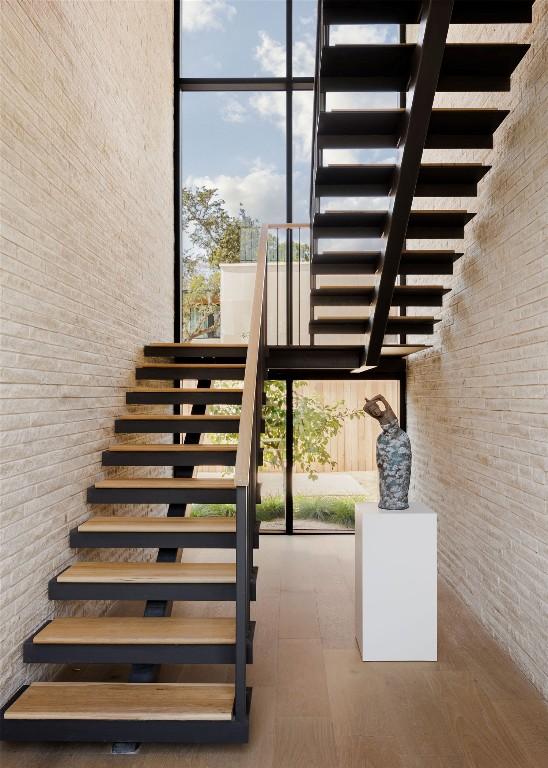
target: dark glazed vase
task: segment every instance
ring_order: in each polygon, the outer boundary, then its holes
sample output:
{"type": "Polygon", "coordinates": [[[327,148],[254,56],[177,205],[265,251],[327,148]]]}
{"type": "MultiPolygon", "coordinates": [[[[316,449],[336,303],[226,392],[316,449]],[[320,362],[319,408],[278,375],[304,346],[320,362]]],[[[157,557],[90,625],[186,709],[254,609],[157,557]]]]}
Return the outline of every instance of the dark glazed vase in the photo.
{"type": "Polygon", "coordinates": [[[409,507],[408,498],[411,470],[411,447],[410,440],[406,432],[400,428],[397,418],[387,424],[381,424],[382,431],[377,440],[376,456],[379,473],[379,481],[380,493],[379,508],[389,510],[404,510],[409,507]]]}

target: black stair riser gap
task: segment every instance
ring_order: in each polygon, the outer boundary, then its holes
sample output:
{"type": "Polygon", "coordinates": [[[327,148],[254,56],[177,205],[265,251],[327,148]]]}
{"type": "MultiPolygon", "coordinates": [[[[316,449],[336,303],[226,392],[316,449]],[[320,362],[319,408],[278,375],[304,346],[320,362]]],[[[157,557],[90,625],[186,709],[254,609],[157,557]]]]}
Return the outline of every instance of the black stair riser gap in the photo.
{"type": "Polygon", "coordinates": [[[173,352],[167,353],[154,353],[145,354],[147,361],[153,364],[193,364],[197,365],[220,364],[245,364],[246,358],[241,356],[219,355],[182,354],[173,352]]]}
{"type": "Polygon", "coordinates": [[[188,364],[204,365],[211,364],[225,364],[229,365],[234,364],[245,364],[246,358],[225,356],[216,356],[208,357],[196,355],[188,356],[176,354],[168,355],[156,354],[158,355],[150,355],[152,364],[188,364]]]}
{"type": "Polygon", "coordinates": [[[202,503],[236,503],[236,489],[163,489],[159,488],[141,489],[118,489],[89,487],[87,494],[87,502],[95,504],[179,504],[202,503]]]}
{"type": "Polygon", "coordinates": [[[406,236],[409,239],[437,239],[441,240],[448,239],[464,239],[464,225],[440,225],[432,226],[415,224],[411,221],[408,226],[406,236]]]}
{"type": "Polygon", "coordinates": [[[398,274],[403,275],[452,275],[454,266],[452,259],[445,262],[434,262],[430,261],[420,262],[400,262],[398,274]]]}
{"type": "MultiPolygon", "coordinates": [[[[400,77],[383,77],[379,76],[363,77],[340,77],[322,76],[320,80],[320,88],[323,93],[348,92],[400,92],[406,89],[408,76],[404,75],[400,77]]],[[[510,91],[511,78],[507,76],[480,76],[467,75],[449,76],[439,77],[437,92],[505,92],[510,91]]]]}
{"type": "Polygon", "coordinates": [[[145,645],[70,645],[66,644],[50,645],[30,643],[24,646],[24,663],[94,664],[126,663],[135,664],[234,664],[235,654],[233,646],[190,645],[186,646],[168,645],[149,646],[145,645]]]}
{"type": "Polygon", "coordinates": [[[320,238],[379,238],[382,236],[382,227],[339,226],[327,226],[317,225],[313,227],[313,237],[320,238]]]}
{"type": "Polygon", "coordinates": [[[350,264],[328,264],[322,263],[316,264],[312,261],[312,274],[319,275],[369,275],[377,273],[377,266],[369,264],[359,265],[354,263],[350,264]]]}
{"type": "MultiPolygon", "coordinates": [[[[97,720],[66,720],[4,719],[4,713],[29,686],[25,685],[21,687],[0,711],[0,739],[8,741],[35,742],[74,742],[181,743],[246,743],[249,737],[249,724],[247,719],[241,722],[235,720],[225,721],[219,720],[179,721],[137,720],[133,721],[97,720]]],[[[251,701],[251,689],[247,688],[248,712],[251,701]]]]}
{"type": "Polygon", "coordinates": [[[314,188],[315,196],[320,197],[354,196],[355,197],[388,196],[390,192],[390,185],[368,185],[356,183],[334,184],[317,183],[314,188]]]}
{"type": "Polygon", "coordinates": [[[146,357],[161,358],[179,358],[185,362],[224,362],[224,358],[231,362],[240,362],[245,363],[247,357],[246,352],[239,349],[226,348],[221,350],[216,350],[213,346],[204,348],[198,345],[191,349],[174,349],[168,346],[164,347],[161,346],[156,348],[149,346],[144,346],[144,354],[146,357]]]}
{"type": "Polygon", "coordinates": [[[443,295],[415,296],[402,297],[395,294],[391,302],[391,306],[418,307],[441,307],[443,304],[443,295]]]}
{"type": "Polygon", "coordinates": [[[214,389],[206,394],[155,393],[126,392],[126,404],[131,405],[146,404],[144,405],[161,404],[169,405],[176,404],[204,404],[219,405],[230,404],[241,405],[242,397],[242,393],[226,394],[216,394],[214,389]]]}
{"type": "MultiPolygon", "coordinates": [[[[309,325],[310,332],[318,334],[358,334],[368,332],[369,324],[364,321],[353,321],[350,318],[342,324],[332,324],[327,320],[315,321],[311,321],[309,325]]],[[[413,323],[407,323],[391,322],[390,319],[385,334],[394,334],[403,333],[420,335],[433,333],[434,323],[419,322],[413,323]]]]}
{"type": "Polygon", "coordinates": [[[422,322],[406,322],[390,321],[389,319],[385,333],[388,334],[395,334],[402,333],[423,335],[424,334],[429,335],[433,333],[434,329],[434,323],[422,322]]]}
{"type": "Polygon", "coordinates": [[[526,2],[486,2],[482,0],[455,0],[451,20],[452,24],[519,23],[530,23],[532,19],[532,3],[526,2]]]}
{"type": "Polygon", "coordinates": [[[198,423],[194,421],[180,419],[182,420],[172,421],[166,419],[155,421],[151,419],[125,421],[124,419],[119,419],[115,421],[115,433],[178,433],[193,434],[216,433],[237,433],[239,430],[239,419],[213,420],[209,420],[205,417],[198,423]]]}
{"type": "Polygon", "coordinates": [[[479,75],[440,76],[438,81],[437,92],[506,92],[511,90],[511,78],[508,76],[484,76],[479,75]]]}
{"type": "Polygon", "coordinates": [[[315,307],[336,306],[369,306],[373,298],[373,294],[368,295],[358,294],[356,295],[318,296],[311,295],[311,305],[315,307]]]}
{"type": "MultiPolygon", "coordinates": [[[[509,86],[510,77],[530,47],[526,44],[507,43],[486,45],[481,43],[463,44],[446,44],[436,91],[453,90],[464,90],[472,92],[494,90],[506,90],[509,86]]],[[[360,90],[360,83],[384,83],[392,83],[396,90],[406,89],[410,75],[413,57],[416,52],[416,44],[371,46],[366,44],[362,46],[342,45],[323,47],[320,76],[320,88],[323,82],[338,81],[357,86],[348,90],[360,90]]]]}
{"type": "MultiPolygon", "coordinates": [[[[389,0],[369,0],[365,2],[344,2],[344,0],[336,0],[324,5],[324,23],[329,24],[366,24],[381,23],[418,24],[420,15],[421,3],[408,0],[397,2],[389,0]]],[[[455,0],[451,20],[452,24],[511,23],[530,23],[532,16],[531,3],[515,2],[486,2],[482,0],[455,0]]]]}
{"type": "MultiPolygon", "coordinates": [[[[70,534],[70,547],[75,548],[148,548],[197,548],[236,549],[236,533],[209,533],[205,532],[187,533],[152,533],[136,532],[132,533],[116,532],[110,533],[106,532],[86,533],[73,530],[70,534]]],[[[259,535],[257,530],[254,537],[254,549],[259,549],[259,535]]]]}
{"type": "MultiPolygon", "coordinates": [[[[371,297],[369,300],[363,296],[342,296],[311,297],[311,302],[313,307],[332,306],[336,306],[340,307],[347,306],[369,306],[371,302],[371,297]]],[[[395,295],[392,299],[391,306],[422,307],[440,307],[443,303],[442,296],[428,295],[430,296],[414,296],[403,297],[395,295]]]]}
{"type": "Polygon", "coordinates": [[[414,192],[415,197],[473,197],[477,196],[477,183],[465,184],[454,184],[450,182],[431,183],[426,184],[419,181],[414,192]]]}
{"type": "Polygon", "coordinates": [[[399,136],[386,134],[378,134],[356,135],[350,134],[346,135],[342,134],[318,134],[318,147],[321,149],[337,149],[348,148],[355,149],[382,148],[396,148],[398,144],[399,136]]]}
{"type": "MultiPolygon", "coordinates": [[[[53,600],[119,600],[138,601],[149,600],[172,601],[236,601],[236,583],[231,583],[205,584],[206,583],[186,584],[155,583],[151,584],[125,583],[95,583],[81,582],[77,583],[61,582],[53,579],[49,582],[48,589],[49,598],[53,600]]],[[[256,587],[256,566],[250,582],[250,599],[255,601],[256,587]]]]}
{"type": "Polygon", "coordinates": [[[332,92],[399,92],[406,89],[407,78],[403,75],[395,76],[389,76],[373,75],[368,77],[360,76],[331,76],[321,75],[320,80],[320,91],[323,93],[332,92]]]}
{"type": "Polygon", "coordinates": [[[228,368],[210,369],[198,369],[190,367],[189,369],[183,370],[172,368],[166,366],[153,371],[143,368],[136,368],[136,380],[168,380],[199,379],[207,381],[224,380],[243,380],[245,375],[245,369],[241,368],[234,370],[228,368]]]}
{"type": "Polygon", "coordinates": [[[364,321],[352,321],[350,318],[344,325],[340,324],[332,324],[327,321],[310,321],[309,328],[311,333],[322,334],[362,334],[368,332],[368,323],[364,321]]]}
{"type": "MultiPolygon", "coordinates": [[[[399,137],[395,135],[353,135],[318,135],[318,145],[320,149],[358,149],[381,148],[397,148],[399,137]]],[[[453,134],[428,134],[425,144],[426,149],[474,149],[478,148],[493,149],[493,137],[492,133],[484,134],[474,134],[457,133],[453,134]]]]}
{"type": "Polygon", "coordinates": [[[374,24],[379,23],[417,24],[420,13],[421,2],[390,2],[386,0],[369,0],[365,3],[350,3],[343,0],[337,0],[333,2],[324,4],[323,20],[325,24],[374,24]]]}
{"type": "MultiPolygon", "coordinates": [[[[235,664],[235,644],[186,644],[122,644],[36,644],[29,640],[23,644],[23,662],[28,663],[84,664],[120,664],[132,663],[145,664],[235,664]]],[[[253,630],[247,640],[247,663],[253,663],[253,630]]]]}
{"type": "Polygon", "coordinates": [[[107,466],[184,466],[188,467],[203,466],[234,466],[236,461],[236,451],[217,454],[207,452],[187,454],[183,454],[166,449],[166,451],[137,454],[133,452],[111,452],[107,451],[102,454],[102,465],[107,466]]]}
{"type": "Polygon", "coordinates": [[[427,137],[425,144],[426,149],[493,149],[493,136],[490,132],[489,134],[432,134],[427,137]]]}

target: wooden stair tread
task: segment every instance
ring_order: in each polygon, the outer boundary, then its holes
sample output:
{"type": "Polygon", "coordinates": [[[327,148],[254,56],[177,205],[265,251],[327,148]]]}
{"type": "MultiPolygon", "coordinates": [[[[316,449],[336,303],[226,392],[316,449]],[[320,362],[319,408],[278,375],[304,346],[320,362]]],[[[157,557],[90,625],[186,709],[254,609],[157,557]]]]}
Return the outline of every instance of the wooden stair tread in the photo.
{"type": "Polygon", "coordinates": [[[62,583],[195,583],[235,583],[236,577],[235,563],[167,563],[145,562],[88,562],[75,563],[57,576],[57,582],[62,583]]]}
{"type": "Polygon", "coordinates": [[[120,489],[129,488],[133,489],[146,488],[177,489],[186,489],[197,488],[206,490],[211,489],[232,489],[235,487],[233,479],[212,478],[207,480],[196,478],[130,478],[132,479],[110,480],[105,480],[97,481],[94,485],[95,488],[116,488],[120,489]]]}
{"type": "Polygon", "coordinates": [[[234,685],[225,684],[139,683],[32,683],[4,713],[4,719],[37,720],[175,720],[179,721],[194,720],[231,720],[234,698],[234,685]]]}
{"type": "Polygon", "coordinates": [[[219,517],[147,517],[125,516],[95,516],[78,525],[78,532],[110,532],[178,533],[233,533],[237,530],[235,518],[219,517]]]}
{"type": "Polygon", "coordinates": [[[162,444],[117,445],[107,448],[109,452],[128,452],[132,453],[153,452],[197,453],[204,452],[237,452],[237,444],[205,444],[201,443],[196,445],[188,444],[173,444],[166,443],[162,444]]]}
{"type": "Polygon", "coordinates": [[[91,617],[57,618],[49,623],[33,637],[32,644],[117,644],[121,645],[142,644],[176,644],[180,645],[199,644],[211,645],[216,644],[235,644],[236,628],[235,619],[220,617],[216,618],[142,617],[108,617],[91,617]]]}

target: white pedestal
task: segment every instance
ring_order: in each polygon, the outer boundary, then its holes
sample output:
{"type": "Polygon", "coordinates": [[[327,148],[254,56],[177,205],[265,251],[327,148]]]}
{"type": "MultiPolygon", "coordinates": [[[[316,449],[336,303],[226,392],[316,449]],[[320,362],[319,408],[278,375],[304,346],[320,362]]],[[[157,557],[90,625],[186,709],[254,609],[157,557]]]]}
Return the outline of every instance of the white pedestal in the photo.
{"type": "Polygon", "coordinates": [[[356,504],[355,568],[356,582],[355,600],[356,636],[363,661],[437,661],[437,515],[423,504],[411,501],[409,509],[404,511],[379,510],[376,503],[356,504]]]}

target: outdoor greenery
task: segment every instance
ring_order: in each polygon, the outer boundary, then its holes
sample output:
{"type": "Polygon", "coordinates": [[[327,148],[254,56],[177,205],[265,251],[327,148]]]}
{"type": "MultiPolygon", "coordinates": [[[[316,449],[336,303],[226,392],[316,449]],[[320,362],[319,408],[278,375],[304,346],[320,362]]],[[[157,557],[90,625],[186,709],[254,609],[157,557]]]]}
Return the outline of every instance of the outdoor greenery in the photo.
{"type": "Polygon", "coordinates": [[[183,250],[182,258],[183,268],[183,337],[187,342],[205,335],[218,336],[220,328],[220,263],[239,263],[242,227],[253,227],[253,223],[242,207],[237,217],[229,216],[225,202],[214,188],[198,187],[193,188],[183,188],[182,196],[183,250]]]}
{"type": "MultiPolygon", "coordinates": [[[[293,442],[294,462],[296,470],[307,474],[310,479],[317,479],[316,465],[326,465],[334,469],[337,463],[329,454],[329,441],[339,433],[346,419],[362,418],[364,414],[361,409],[354,410],[347,408],[342,400],[330,406],[313,395],[306,395],[302,390],[306,385],[306,381],[295,381],[293,387],[294,436],[293,442]]],[[[285,466],[285,407],[286,387],[285,382],[273,380],[265,382],[266,403],[263,407],[263,415],[265,422],[265,429],[261,441],[264,457],[264,465],[282,473],[285,466]]],[[[237,405],[211,406],[210,413],[239,414],[240,407],[237,405]]],[[[219,443],[237,443],[238,435],[217,434],[211,436],[211,441],[219,443]]]]}
{"type": "MultiPolygon", "coordinates": [[[[361,418],[364,413],[360,410],[354,410],[347,408],[342,400],[330,406],[317,398],[302,391],[306,386],[306,381],[295,381],[293,387],[293,409],[294,431],[293,447],[294,461],[297,471],[305,472],[310,479],[317,479],[317,474],[313,465],[322,464],[335,468],[336,462],[331,456],[328,449],[330,439],[336,436],[343,427],[345,419],[361,418]]],[[[265,388],[267,400],[263,410],[266,428],[262,440],[264,452],[264,463],[282,472],[285,464],[285,383],[281,381],[268,381],[265,388]]]]}
{"type": "MultiPolygon", "coordinates": [[[[352,529],[354,525],[354,505],[360,502],[367,501],[367,496],[296,496],[294,500],[294,519],[317,521],[352,529]]],[[[261,504],[257,506],[257,519],[264,523],[284,518],[284,500],[282,495],[266,497],[261,504]]],[[[213,516],[231,517],[235,515],[235,505],[192,505],[192,516],[213,516]]]]}
{"type": "MultiPolygon", "coordinates": [[[[183,262],[183,338],[188,341],[206,336],[217,337],[220,332],[220,265],[239,262],[254,255],[257,224],[250,219],[242,207],[236,217],[228,215],[225,202],[214,187],[183,188],[182,196],[184,241],[183,262]]],[[[295,468],[313,480],[317,478],[316,465],[326,465],[334,470],[336,462],[329,453],[329,441],[339,433],[345,420],[363,417],[363,411],[348,409],[342,401],[328,405],[312,394],[305,394],[306,381],[293,384],[294,434],[293,448],[295,468]]],[[[285,460],[285,382],[268,380],[265,384],[266,404],[263,409],[265,431],[262,437],[264,465],[284,475],[285,460]]],[[[320,521],[350,528],[354,526],[354,504],[365,497],[297,496],[294,500],[294,518],[320,521]]],[[[258,519],[266,521],[284,518],[284,495],[267,497],[258,508],[258,519]]],[[[192,505],[192,515],[235,515],[234,505],[192,505]]],[[[269,235],[269,257],[285,262],[285,241],[277,242],[274,235],[269,235]]],[[[223,405],[210,408],[211,413],[239,414],[240,406],[223,405]]],[[[238,435],[212,434],[211,442],[237,442],[238,435]]],[[[309,246],[301,243],[300,258],[305,261],[309,259],[309,246]]],[[[223,386],[230,386],[231,382],[223,382],[223,386]]]]}
{"type": "MultiPolygon", "coordinates": [[[[259,223],[251,218],[241,206],[237,216],[231,216],[226,209],[226,204],[215,187],[185,187],[182,191],[182,214],[183,236],[182,269],[183,280],[182,321],[183,340],[188,341],[204,337],[220,337],[220,265],[255,260],[259,223]]],[[[286,262],[286,244],[283,239],[278,242],[274,233],[270,233],[268,243],[269,259],[286,262]]],[[[309,261],[310,249],[308,243],[293,242],[293,260],[309,261]]]]}

